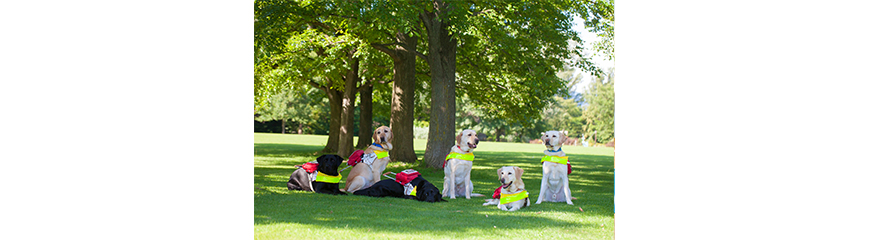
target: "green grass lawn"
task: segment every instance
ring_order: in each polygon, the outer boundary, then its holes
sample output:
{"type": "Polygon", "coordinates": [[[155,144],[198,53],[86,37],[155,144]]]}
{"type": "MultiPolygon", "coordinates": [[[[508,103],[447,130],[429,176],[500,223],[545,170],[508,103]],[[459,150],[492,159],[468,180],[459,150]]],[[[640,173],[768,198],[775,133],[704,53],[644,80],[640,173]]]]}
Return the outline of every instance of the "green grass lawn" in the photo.
{"type": "MultiPolygon", "coordinates": [[[[578,146],[564,146],[563,150],[568,154],[574,170],[569,176],[574,205],[546,202],[534,204],[538,196],[542,171],[540,161],[545,147],[540,144],[481,142],[476,150],[471,178],[475,186],[474,192],[488,196],[482,197],[448,199],[449,202],[431,203],[395,198],[376,198],[361,196],[336,196],[287,190],[286,183],[295,165],[314,160],[325,144],[328,136],[254,133],[254,140],[254,225],[255,239],[298,239],[302,238],[327,239],[575,239],[614,239],[614,148],[586,148],[578,146]],[[523,177],[533,205],[515,212],[500,211],[496,206],[481,206],[499,185],[495,170],[502,166],[519,166],[525,170],[523,177]]],[[[443,185],[443,170],[424,168],[419,161],[415,164],[395,162],[388,164],[386,171],[396,172],[413,167],[440,189],[443,185]]],[[[421,159],[425,148],[425,140],[415,140],[415,150],[421,159]]],[[[340,186],[344,188],[348,170],[344,172],[340,186]]]]}

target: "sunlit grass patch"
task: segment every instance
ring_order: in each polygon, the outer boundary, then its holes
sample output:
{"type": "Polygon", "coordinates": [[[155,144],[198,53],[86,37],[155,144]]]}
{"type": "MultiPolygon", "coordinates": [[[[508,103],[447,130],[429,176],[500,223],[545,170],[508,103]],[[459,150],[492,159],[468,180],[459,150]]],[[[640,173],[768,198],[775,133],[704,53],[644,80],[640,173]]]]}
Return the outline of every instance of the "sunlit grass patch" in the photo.
{"type": "MultiPolygon", "coordinates": [[[[255,239],[288,239],[311,238],[342,239],[490,239],[504,238],[527,239],[608,239],[614,237],[613,174],[613,148],[587,148],[576,146],[566,146],[562,149],[569,154],[574,171],[569,177],[574,206],[563,203],[549,203],[535,204],[540,186],[541,170],[540,159],[543,155],[543,146],[538,144],[481,142],[476,150],[472,176],[476,192],[488,197],[448,199],[445,203],[428,203],[396,198],[373,198],[361,196],[336,196],[286,190],[286,182],[295,166],[315,159],[326,142],[327,136],[304,135],[260,134],[255,133],[254,158],[255,239]],[[525,169],[524,180],[533,205],[513,213],[502,211],[493,206],[481,206],[498,186],[496,169],[507,164],[525,169]]],[[[440,189],[443,185],[443,170],[423,168],[421,163],[389,163],[386,171],[396,172],[408,168],[417,169],[428,180],[440,189]]],[[[425,147],[425,140],[415,140],[415,150],[421,158],[425,147]]],[[[347,176],[339,183],[343,187],[347,176]]]]}

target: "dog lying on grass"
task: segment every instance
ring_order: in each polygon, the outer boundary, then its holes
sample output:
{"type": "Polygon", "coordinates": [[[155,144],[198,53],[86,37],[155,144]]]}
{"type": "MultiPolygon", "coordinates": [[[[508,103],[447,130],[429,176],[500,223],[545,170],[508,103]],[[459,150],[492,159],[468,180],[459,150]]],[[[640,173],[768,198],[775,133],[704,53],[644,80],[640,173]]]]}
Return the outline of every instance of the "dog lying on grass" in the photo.
{"type": "Polygon", "coordinates": [[[448,201],[443,199],[439,190],[431,183],[426,180],[416,171],[412,169],[407,169],[396,175],[396,180],[390,179],[382,180],[367,188],[356,191],[353,195],[360,195],[374,197],[391,197],[411,199],[428,202],[435,202],[448,201]]]}
{"type": "Polygon", "coordinates": [[[516,211],[521,208],[530,206],[529,193],[525,189],[522,179],[523,169],[513,166],[505,166],[497,170],[499,180],[502,184],[495,193],[492,199],[487,200],[483,205],[485,206],[498,204],[498,208],[505,211],[516,211]]]}
{"type": "Polygon", "coordinates": [[[287,183],[288,190],[312,191],[318,193],[338,195],[346,195],[346,193],[339,191],[339,183],[341,176],[338,170],[339,165],[343,162],[343,158],[337,155],[322,155],[316,159],[316,163],[309,162],[304,165],[298,166],[299,168],[292,173],[287,183]]]}

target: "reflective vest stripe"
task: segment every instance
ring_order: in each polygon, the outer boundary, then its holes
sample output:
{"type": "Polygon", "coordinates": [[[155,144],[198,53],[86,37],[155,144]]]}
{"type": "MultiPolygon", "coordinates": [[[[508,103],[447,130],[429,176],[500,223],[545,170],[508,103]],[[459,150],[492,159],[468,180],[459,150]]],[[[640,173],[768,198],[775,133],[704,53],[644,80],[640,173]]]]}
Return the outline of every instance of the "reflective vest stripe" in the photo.
{"type": "Polygon", "coordinates": [[[415,185],[413,189],[412,189],[410,194],[411,196],[415,196],[416,198],[416,194],[417,188],[415,185]]]}
{"type": "Polygon", "coordinates": [[[555,156],[546,156],[542,158],[541,163],[542,163],[545,161],[561,164],[565,165],[568,161],[568,156],[563,157],[555,156]]]}
{"type": "Polygon", "coordinates": [[[384,158],[389,156],[389,152],[387,151],[382,151],[374,150],[374,151],[377,156],[377,158],[384,158]]]}
{"type": "Polygon", "coordinates": [[[472,153],[468,153],[464,154],[460,153],[452,152],[445,158],[448,159],[459,159],[463,160],[472,161],[474,160],[474,154],[472,153]]]}
{"type": "Polygon", "coordinates": [[[318,173],[315,180],[316,182],[333,183],[338,183],[340,180],[342,176],[339,172],[338,176],[332,176],[325,174],[321,172],[318,172],[318,173]]]}
{"type": "Polygon", "coordinates": [[[523,190],[523,191],[511,194],[502,194],[499,200],[500,205],[501,204],[506,204],[521,200],[527,198],[528,198],[529,194],[526,190],[523,190]]]}

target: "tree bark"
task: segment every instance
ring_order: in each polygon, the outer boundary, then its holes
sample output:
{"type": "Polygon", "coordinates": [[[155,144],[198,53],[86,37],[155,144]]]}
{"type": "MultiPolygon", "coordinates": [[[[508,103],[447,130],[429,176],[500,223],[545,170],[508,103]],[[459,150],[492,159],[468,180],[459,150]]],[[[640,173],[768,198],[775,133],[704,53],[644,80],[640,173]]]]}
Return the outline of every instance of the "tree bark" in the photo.
{"type": "Polygon", "coordinates": [[[371,139],[373,125],[372,112],[372,102],[373,82],[369,80],[366,84],[362,85],[359,89],[360,106],[359,135],[356,147],[358,149],[366,148],[367,146],[372,144],[372,137],[371,139]]]}
{"type": "Polygon", "coordinates": [[[390,156],[391,160],[413,163],[418,159],[413,148],[413,131],[415,87],[416,72],[415,65],[416,55],[417,37],[412,37],[407,33],[396,33],[396,40],[398,43],[394,49],[387,48],[386,45],[376,44],[372,44],[373,47],[389,55],[393,61],[393,90],[392,94],[390,127],[393,132],[393,148],[390,152],[390,156]]]}
{"type": "Polygon", "coordinates": [[[285,134],[285,119],[283,119],[281,120],[282,124],[281,129],[282,127],[282,134],[285,134]]]}
{"type": "Polygon", "coordinates": [[[436,0],[433,12],[425,11],[419,15],[427,30],[429,41],[429,54],[427,58],[431,74],[431,102],[429,132],[424,159],[428,167],[440,169],[450,149],[455,143],[455,94],[456,50],[457,42],[448,31],[449,22],[444,21],[450,8],[446,2],[436,0]]]}
{"type": "MultiPolygon", "coordinates": [[[[356,86],[359,81],[358,73],[359,65],[359,58],[353,58],[348,61],[351,61],[351,66],[344,77],[344,89],[341,101],[341,124],[339,132],[339,138],[338,155],[344,158],[348,158],[354,149],[353,146],[354,112],[356,98],[357,86],[356,86]]],[[[355,51],[350,51],[348,55],[349,59],[355,51]]]]}
{"type": "Polygon", "coordinates": [[[329,100],[330,106],[330,119],[329,134],[326,146],[324,148],[321,152],[324,153],[334,153],[338,150],[339,144],[339,134],[341,122],[341,97],[343,93],[334,89],[326,88],[324,90],[326,93],[329,100]]]}

